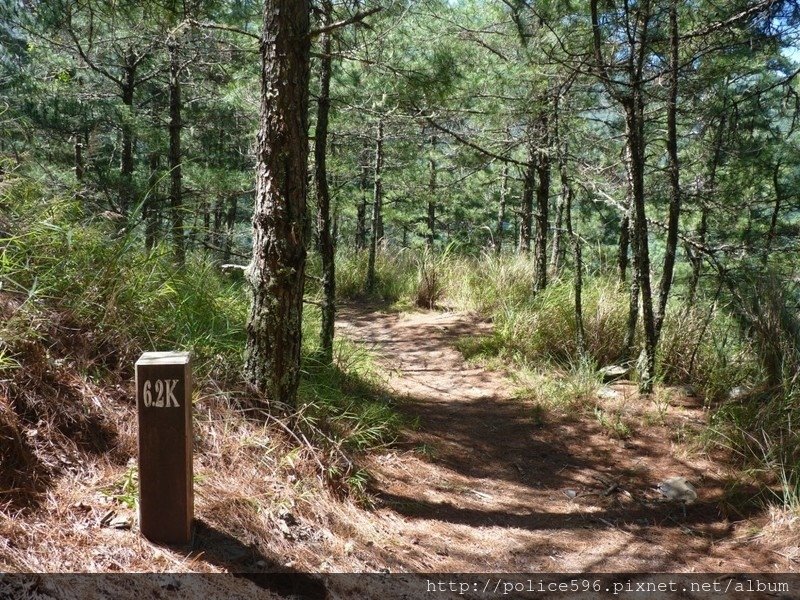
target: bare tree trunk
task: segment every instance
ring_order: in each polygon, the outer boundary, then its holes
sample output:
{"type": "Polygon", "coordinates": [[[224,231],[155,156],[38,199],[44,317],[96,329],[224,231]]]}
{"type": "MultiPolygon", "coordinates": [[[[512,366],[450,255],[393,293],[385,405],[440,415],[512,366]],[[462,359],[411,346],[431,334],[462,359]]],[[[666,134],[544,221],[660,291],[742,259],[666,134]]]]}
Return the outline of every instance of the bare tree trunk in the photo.
{"type": "Polygon", "coordinates": [[[226,196],[220,193],[215,200],[213,210],[213,223],[210,238],[210,245],[217,251],[221,249],[222,239],[223,220],[226,201],[226,196]]]}
{"type": "Polygon", "coordinates": [[[181,135],[182,131],[181,112],[181,99],[178,46],[172,40],[169,44],[170,62],[169,103],[170,112],[169,133],[170,198],[171,230],[172,235],[174,259],[177,265],[183,266],[185,262],[185,248],[182,197],[182,166],[181,135]]]}
{"type": "Polygon", "coordinates": [[[598,8],[598,0],[590,0],[590,7],[595,64],[596,71],[607,91],[622,106],[625,117],[625,142],[632,210],[628,225],[632,228],[631,243],[633,247],[635,277],[641,297],[643,327],[645,336],[644,361],[641,371],[640,392],[651,393],[655,374],[655,356],[657,341],[650,275],[648,228],[644,195],[645,143],[645,103],[643,75],[651,15],[651,2],[647,0],[635,4],[625,3],[622,8],[628,32],[627,41],[627,55],[623,63],[627,78],[623,87],[618,86],[619,77],[612,77],[603,55],[602,33],[598,8]]]}
{"type": "MultiPolygon", "coordinates": [[[[623,360],[627,361],[631,359],[633,355],[633,348],[636,340],[636,336],[639,312],[640,286],[640,281],[638,273],[639,265],[638,266],[637,238],[630,238],[629,243],[632,248],[632,258],[631,265],[632,275],[629,288],[629,296],[628,315],[626,323],[626,334],[623,343],[623,360]]],[[[632,192],[630,187],[628,203],[629,209],[625,220],[628,224],[633,221],[634,217],[633,213],[634,209],[632,198],[632,192]]],[[[632,186],[632,181],[629,173],[629,186],[632,186]]]]}
{"type": "Polygon", "coordinates": [[[127,215],[133,203],[133,174],[134,170],[133,147],[133,124],[132,126],[136,68],[136,57],[130,51],[126,57],[126,63],[123,70],[123,77],[121,89],[121,100],[126,109],[126,114],[123,115],[121,129],[121,145],[120,168],[121,183],[119,208],[121,213],[127,215]]]}
{"type": "MultiPolygon", "coordinates": [[[[203,220],[203,235],[201,244],[205,247],[209,246],[211,242],[212,233],[211,229],[212,225],[212,219],[213,205],[208,199],[204,198],[201,203],[201,209],[203,220]]],[[[189,245],[190,249],[195,245],[189,245]]],[[[193,240],[193,235],[189,237],[193,240]]]]}
{"type": "Polygon", "coordinates": [[[253,252],[247,275],[252,292],[252,303],[248,321],[245,372],[247,381],[274,401],[294,407],[300,376],[303,295],[309,226],[306,208],[308,144],[308,122],[310,53],[309,0],[266,0],[263,9],[263,33],[260,47],[261,63],[261,94],[260,127],[257,143],[256,192],[253,226],[253,252]]]}
{"type": "Polygon", "coordinates": [[[429,184],[428,188],[429,194],[427,212],[427,219],[428,233],[426,241],[427,247],[432,250],[434,245],[435,239],[436,207],[437,171],[437,166],[432,153],[435,152],[436,142],[436,137],[432,135],[430,139],[431,145],[431,156],[429,159],[429,184]]]}
{"type": "Polygon", "coordinates": [[[503,235],[504,231],[503,230],[505,218],[507,197],[508,193],[508,165],[504,164],[502,168],[501,180],[501,184],[499,196],[498,217],[496,230],[495,249],[497,254],[500,254],[502,250],[503,235]]]}
{"type": "Polygon", "coordinates": [[[380,241],[382,237],[381,215],[382,205],[382,182],[383,146],[384,122],[380,116],[377,127],[375,153],[374,180],[373,210],[372,221],[372,232],[370,241],[366,285],[367,292],[374,292],[375,282],[375,267],[376,255],[380,241]]]}
{"type": "Polygon", "coordinates": [[[366,147],[362,154],[361,160],[360,195],[360,200],[357,209],[356,238],[356,248],[361,251],[367,247],[367,227],[366,223],[367,201],[367,196],[369,187],[368,178],[369,169],[367,164],[368,158],[368,153],[366,147]]]}
{"type": "Polygon", "coordinates": [[[80,184],[83,180],[85,173],[85,166],[83,158],[83,145],[79,138],[77,138],[74,147],[75,181],[80,184]]]}
{"type": "Polygon", "coordinates": [[[560,274],[562,265],[564,261],[565,249],[563,239],[563,230],[565,226],[565,212],[568,198],[569,188],[565,186],[565,179],[566,173],[564,167],[561,168],[561,192],[557,201],[550,261],[549,269],[550,277],[557,278],[560,274]]]}
{"type": "Polygon", "coordinates": [[[356,239],[356,248],[359,250],[366,248],[366,197],[362,195],[357,207],[356,239]]]}
{"type": "Polygon", "coordinates": [[[782,205],[783,197],[783,193],[780,182],[780,173],[781,161],[779,160],[774,167],[772,177],[775,196],[775,201],[772,213],[763,255],[762,260],[762,264],[767,265],[774,240],[776,236],[777,229],[777,225],[782,205]]]}
{"type": "Polygon", "coordinates": [[[529,161],[526,166],[523,184],[523,190],[520,215],[520,232],[519,251],[527,255],[530,254],[532,233],[532,221],[534,189],[535,185],[536,162],[533,149],[531,149],[529,161]]]}
{"type": "Polygon", "coordinates": [[[549,119],[546,114],[541,117],[540,122],[542,134],[541,141],[542,146],[537,153],[536,167],[538,182],[536,192],[537,206],[536,219],[537,223],[535,245],[535,275],[534,290],[539,293],[547,287],[547,240],[549,225],[549,202],[551,175],[551,167],[549,119]]]}
{"type": "Polygon", "coordinates": [[[628,211],[620,218],[620,231],[618,245],[618,278],[620,287],[624,287],[627,280],[627,271],[629,263],[630,229],[630,198],[628,198],[628,211]]]}
{"type": "Polygon", "coordinates": [[[160,155],[156,150],[149,153],[149,169],[148,188],[143,207],[143,220],[145,224],[145,248],[147,252],[151,252],[155,245],[158,227],[159,214],[158,214],[160,202],[158,190],[159,169],[160,163],[160,155]]]}
{"type": "MultiPolygon", "coordinates": [[[[560,276],[566,253],[566,246],[564,240],[565,212],[569,207],[571,211],[571,202],[573,193],[567,170],[568,144],[560,126],[561,98],[568,88],[560,87],[554,95],[553,110],[553,146],[557,154],[558,165],[561,189],[557,202],[549,270],[551,277],[556,278],[560,276]]],[[[567,224],[571,227],[571,213],[567,224]]],[[[568,236],[572,239],[572,233],[567,231],[568,236]]]]}
{"type": "Polygon", "coordinates": [[[644,361],[641,371],[640,392],[649,394],[653,387],[655,372],[655,355],[657,343],[650,276],[649,239],[644,194],[644,158],[645,154],[644,141],[644,102],[641,90],[635,85],[631,102],[626,107],[626,114],[628,139],[627,144],[631,151],[631,168],[633,184],[634,229],[632,238],[635,238],[636,269],[642,308],[642,321],[644,332],[644,361]]]}
{"type": "Polygon", "coordinates": [[[574,270],[574,278],[573,283],[575,300],[574,305],[576,328],[576,342],[579,356],[583,359],[586,355],[586,346],[582,307],[582,272],[583,268],[580,238],[574,231],[572,221],[572,207],[573,191],[567,176],[566,165],[562,163],[561,171],[562,185],[566,188],[565,197],[565,214],[567,233],[570,239],[573,252],[574,270]]]}
{"type": "Polygon", "coordinates": [[[229,263],[231,259],[233,240],[235,232],[236,217],[238,206],[238,196],[235,194],[228,199],[228,207],[225,218],[225,231],[223,249],[223,262],[229,263]]]}
{"type": "MultiPolygon", "coordinates": [[[[330,195],[327,177],[327,165],[326,161],[330,104],[330,93],[332,40],[330,31],[321,34],[320,42],[322,53],[320,60],[320,89],[317,108],[317,119],[314,150],[315,164],[315,182],[317,201],[317,219],[319,242],[319,248],[322,264],[322,286],[320,348],[322,361],[329,364],[333,359],[333,344],[336,309],[335,286],[335,254],[331,229],[330,195]]],[[[332,13],[333,9],[331,0],[323,0],[323,26],[329,26],[332,21],[332,13]]]]}
{"type": "Polygon", "coordinates": [[[681,193],[679,171],[677,136],[677,113],[679,62],[679,39],[677,9],[677,0],[671,0],[669,12],[670,30],[670,70],[669,97],[667,105],[667,148],[669,161],[670,199],[664,265],[660,282],[658,304],[655,316],[655,339],[657,344],[666,314],[667,303],[672,282],[677,253],[679,221],[681,208],[681,193]]]}

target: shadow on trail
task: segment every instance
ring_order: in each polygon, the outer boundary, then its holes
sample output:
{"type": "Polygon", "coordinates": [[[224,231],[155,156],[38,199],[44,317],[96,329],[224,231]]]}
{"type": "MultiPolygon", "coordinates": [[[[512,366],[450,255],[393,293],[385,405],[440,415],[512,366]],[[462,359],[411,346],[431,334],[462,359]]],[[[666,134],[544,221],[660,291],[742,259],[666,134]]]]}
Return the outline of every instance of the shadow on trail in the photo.
{"type": "MultiPolygon", "coordinates": [[[[425,447],[431,463],[388,470],[376,492],[386,507],[409,521],[430,521],[477,528],[502,528],[544,533],[531,553],[541,553],[542,544],[557,547],[557,531],[591,532],[619,532],[630,539],[601,550],[606,559],[637,543],[652,547],[669,538],[672,550],[650,556],[650,566],[657,562],[667,568],[704,554],[719,540],[734,540],[734,522],[763,512],[755,503],[730,513],[724,509],[725,484],[702,459],[684,458],[673,451],[668,428],[644,427],[625,442],[613,438],[599,423],[579,410],[567,414],[545,413],[530,403],[510,398],[501,375],[467,365],[451,347],[459,337],[483,332],[480,325],[433,314],[429,320],[374,313],[374,308],[347,307],[343,312],[344,334],[354,333],[358,341],[373,349],[398,378],[397,408],[420,424],[418,428],[405,434],[410,447],[425,447]],[[656,483],[675,474],[684,476],[700,486],[700,500],[684,512],[681,504],[657,501],[656,483]],[[481,509],[481,494],[491,498],[481,509]],[[424,497],[432,490],[433,499],[424,497]]],[[[452,551],[467,554],[474,549],[463,547],[452,551]]],[[[575,547],[553,550],[573,553],[575,547]]]]}
{"type": "MultiPolygon", "coordinates": [[[[487,510],[459,507],[447,502],[439,503],[401,496],[385,492],[380,494],[382,501],[396,512],[410,518],[428,519],[476,527],[498,527],[523,529],[529,531],[563,529],[620,529],[630,534],[638,530],[646,531],[647,526],[683,528],[699,527],[717,524],[720,518],[713,507],[697,505],[689,507],[685,518],[680,508],[663,506],[653,509],[646,506],[627,508],[623,511],[614,509],[601,510],[589,513],[579,512],[567,513],[527,512],[519,513],[507,511],[487,510]]],[[[730,533],[733,524],[727,524],[725,533],[730,533]]]]}
{"type": "Polygon", "coordinates": [[[308,574],[293,570],[279,564],[274,558],[266,556],[252,544],[246,544],[232,535],[198,519],[195,523],[195,536],[192,550],[195,557],[225,569],[236,577],[241,577],[250,581],[261,588],[283,596],[323,600],[328,597],[324,583],[319,579],[308,574]]]}

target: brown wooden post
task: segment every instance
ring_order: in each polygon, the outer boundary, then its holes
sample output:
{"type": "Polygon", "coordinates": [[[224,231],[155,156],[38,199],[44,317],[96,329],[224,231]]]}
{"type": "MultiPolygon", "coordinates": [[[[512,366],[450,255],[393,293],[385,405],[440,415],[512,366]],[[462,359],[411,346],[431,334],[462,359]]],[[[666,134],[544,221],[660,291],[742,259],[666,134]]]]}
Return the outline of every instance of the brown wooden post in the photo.
{"type": "Polygon", "coordinates": [[[191,527],[193,516],[192,420],[191,407],[192,384],[190,356],[186,352],[145,352],[136,363],[136,390],[139,431],[139,477],[140,487],[139,510],[141,534],[152,541],[167,544],[188,544],[191,540],[191,527]]]}

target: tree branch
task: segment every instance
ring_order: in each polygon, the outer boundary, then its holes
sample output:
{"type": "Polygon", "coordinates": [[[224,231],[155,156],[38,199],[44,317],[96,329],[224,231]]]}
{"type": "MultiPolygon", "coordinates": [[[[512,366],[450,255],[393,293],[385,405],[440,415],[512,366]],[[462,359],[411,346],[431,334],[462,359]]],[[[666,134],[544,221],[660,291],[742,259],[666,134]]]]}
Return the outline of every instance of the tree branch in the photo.
{"type": "Polygon", "coordinates": [[[438,123],[430,116],[426,116],[425,119],[429,124],[440,131],[449,135],[461,143],[479,152],[484,155],[497,160],[503,163],[508,163],[527,167],[527,163],[515,159],[508,156],[503,156],[476,144],[468,140],[461,135],[438,123]]]}
{"type": "Polygon", "coordinates": [[[329,25],[312,30],[309,34],[311,37],[315,37],[321,34],[329,32],[342,27],[362,21],[365,18],[382,10],[382,7],[377,7],[357,13],[351,17],[331,24],[329,25]]]}
{"type": "Polygon", "coordinates": [[[187,24],[193,27],[197,27],[203,29],[209,29],[225,31],[242,35],[258,40],[260,40],[261,36],[245,30],[234,27],[213,23],[197,21],[193,19],[187,19],[173,31],[170,35],[172,35],[184,25],[187,24]]]}

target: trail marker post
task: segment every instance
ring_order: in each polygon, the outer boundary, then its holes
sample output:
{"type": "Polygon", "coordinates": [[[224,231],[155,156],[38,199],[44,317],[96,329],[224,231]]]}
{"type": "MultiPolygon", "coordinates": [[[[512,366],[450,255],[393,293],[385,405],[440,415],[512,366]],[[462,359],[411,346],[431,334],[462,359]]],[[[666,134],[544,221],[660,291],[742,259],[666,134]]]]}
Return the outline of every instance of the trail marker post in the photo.
{"type": "Polygon", "coordinates": [[[154,542],[181,545],[191,542],[191,527],[193,516],[192,415],[191,396],[192,392],[191,363],[189,354],[180,352],[145,352],[136,363],[136,391],[139,433],[139,520],[142,535],[154,542]]]}

